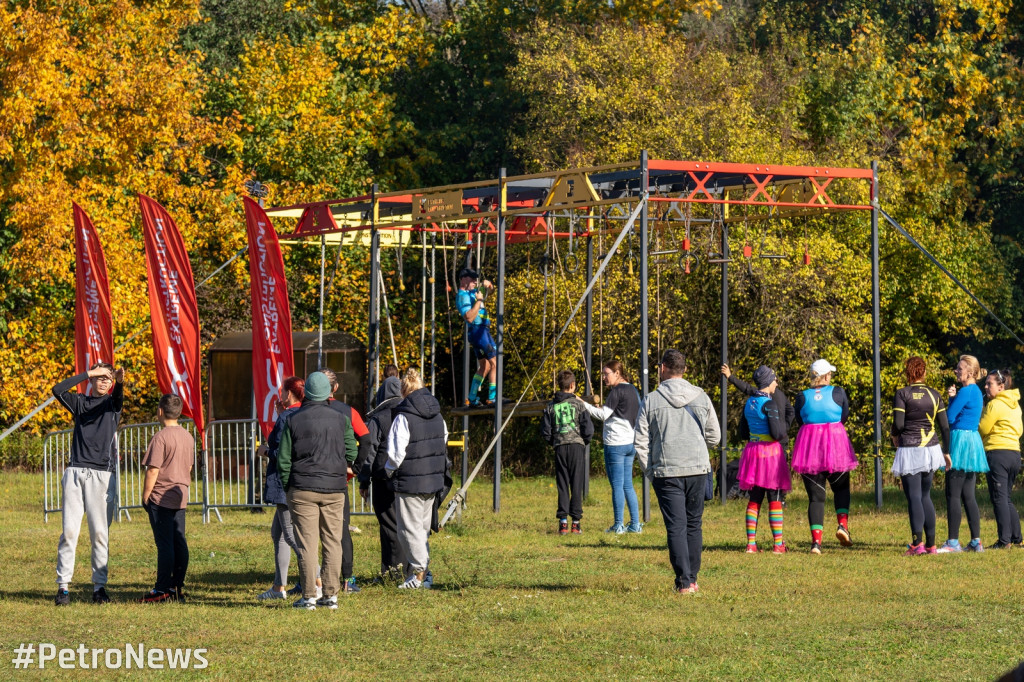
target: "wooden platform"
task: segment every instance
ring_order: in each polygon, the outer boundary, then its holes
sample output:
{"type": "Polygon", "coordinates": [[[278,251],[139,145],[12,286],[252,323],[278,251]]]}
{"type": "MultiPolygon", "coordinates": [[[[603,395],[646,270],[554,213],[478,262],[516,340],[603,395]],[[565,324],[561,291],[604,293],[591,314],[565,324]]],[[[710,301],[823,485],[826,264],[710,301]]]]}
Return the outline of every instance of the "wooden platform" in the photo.
{"type": "MultiPolygon", "coordinates": [[[[493,417],[495,413],[494,405],[473,407],[466,406],[454,408],[449,412],[449,416],[493,417]]],[[[515,411],[515,417],[540,417],[549,401],[537,400],[539,401],[523,401],[515,411]]],[[[515,402],[506,402],[503,408],[503,416],[507,417],[515,402]]],[[[580,396],[584,401],[594,404],[593,396],[580,396]]]]}

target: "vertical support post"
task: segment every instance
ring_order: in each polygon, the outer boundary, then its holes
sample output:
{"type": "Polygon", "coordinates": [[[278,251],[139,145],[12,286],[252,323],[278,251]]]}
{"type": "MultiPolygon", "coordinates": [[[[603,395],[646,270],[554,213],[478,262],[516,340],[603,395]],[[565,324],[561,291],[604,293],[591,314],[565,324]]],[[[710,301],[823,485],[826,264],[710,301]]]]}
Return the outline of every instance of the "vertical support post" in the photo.
{"type": "MultiPolygon", "coordinates": [[[[640,282],[641,322],[641,352],[640,357],[641,395],[645,399],[649,392],[649,299],[649,243],[648,205],[645,200],[640,215],[640,282]]],[[[649,186],[648,155],[647,150],[642,150],[640,162],[640,185],[639,189],[641,196],[646,192],[649,186]]],[[[642,483],[642,514],[644,523],[650,521],[650,480],[644,475],[642,483]]],[[[632,479],[632,472],[627,473],[632,479]]]]}
{"type": "MultiPolygon", "coordinates": [[[[721,224],[722,253],[721,276],[721,364],[728,364],[729,298],[728,263],[730,255],[728,224],[723,220],[721,224]]],[[[720,449],[720,463],[719,480],[721,503],[726,505],[727,495],[727,463],[728,441],[727,421],[728,411],[728,380],[723,374],[720,379],[720,430],[721,434],[720,449]]]]}
{"type": "MultiPolygon", "coordinates": [[[[421,318],[420,341],[420,365],[421,376],[426,377],[426,370],[425,366],[426,358],[426,324],[428,271],[427,258],[427,243],[426,232],[422,230],[421,235],[422,250],[421,248],[421,318]]],[[[432,383],[430,388],[433,389],[432,383]]]]}
{"type": "Polygon", "coordinates": [[[503,371],[504,315],[505,293],[505,253],[506,221],[504,213],[506,209],[506,168],[501,168],[499,172],[499,204],[497,214],[497,239],[496,308],[495,312],[496,328],[496,361],[495,384],[496,391],[494,428],[497,435],[494,447],[493,502],[493,512],[500,512],[501,470],[502,444],[501,428],[503,420],[503,371]]]}
{"type": "Polygon", "coordinates": [[[325,235],[321,234],[320,247],[320,263],[319,296],[318,331],[317,364],[318,369],[323,368],[323,340],[324,318],[325,290],[325,270],[326,248],[326,240],[325,235]]]}
{"type": "MultiPolygon", "coordinates": [[[[469,393],[471,380],[471,354],[468,329],[468,323],[460,317],[464,331],[463,346],[463,395],[464,405],[468,406],[470,399],[469,393]]],[[[469,448],[469,431],[470,417],[466,413],[462,419],[463,448],[462,452],[460,482],[461,487],[465,487],[469,476],[468,452],[469,448]]],[[[468,501],[468,491],[463,500],[463,507],[468,501]]],[[[453,246],[453,263],[456,257],[453,246]]]]}
{"type": "Polygon", "coordinates": [[[368,351],[368,393],[366,402],[367,406],[371,405],[379,382],[379,349],[380,301],[380,237],[377,227],[379,206],[377,198],[378,186],[373,184],[371,190],[371,206],[370,285],[369,319],[367,347],[368,351]]]}
{"type": "Polygon", "coordinates": [[[435,388],[436,382],[436,271],[436,234],[431,232],[430,267],[430,275],[429,279],[430,287],[430,318],[431,322],[430,335],[430,369],[431,391],[432,395],[436,394],[435,388]]]}
{"type": "Polygon", "coordinates": [[[881,394],[880,325],[880,270],[879,247],[879,210],[878,187],[878,162],[874,160],[871,164],[872,175],[871,194],[871,238],[872,294],[872,335],[873,357],[874,449],[874,483],[876,508],[881,509],[883,505],[881,445],[882,439],[881,412],[881,394]]]}
{"type": "MultiPolygon", "coordinates": [[[[587,380],[585,384],[585,396],[593,395],[593,376],[592,372],[593,348],[593,287],[586,298],[585,343],[584,361],[587,380]]],[[[593,276],[594,250],[591,232],[593,224],[593,219],[588,219],[588,235],[586,241],[586,279],[588,286],[593,276]]],[[[591,452],[588,446],[586,453],[586,463],[584,489],[584,498],[589,497],[591,462],[591,452]]]]}

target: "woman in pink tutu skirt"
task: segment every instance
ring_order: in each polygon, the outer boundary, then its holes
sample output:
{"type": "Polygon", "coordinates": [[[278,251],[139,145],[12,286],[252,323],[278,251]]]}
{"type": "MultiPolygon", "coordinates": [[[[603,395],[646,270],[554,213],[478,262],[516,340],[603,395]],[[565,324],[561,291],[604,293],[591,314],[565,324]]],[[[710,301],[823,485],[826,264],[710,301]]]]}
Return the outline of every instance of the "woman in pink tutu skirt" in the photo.
{"type": "Polygon", "coordinates": [[[791,480],[785,452],[780,441],[786,437],[786,420],[771,397],[777,386],[776,376],[773,370],[763,365],[752,374],[758,393],[747,400],[740,423],[740,437],[749,440],[743,449],[738,477],[741,490],[749,491],[749,502],[746,513],[747,553],[757,553],[756,534],[759,511],[765,497],[769,498],[769,520],[774,542],[773,553],[786,553],[786,547],[783,540],[783,513],[781,493],[791,489],[791,480]]]}
{"type": "Polygon", "coordinates": [[[848,398],[843,388],[831,385],[832,373],[837,369],[823,358],[811,364],[811,387],[797,395],[795,407],[800,426],[793,449],[792,469],[801,475],[809,498],[808,517],[812,539],[811,553],[821,554],[826,495],[826,484],[832,489],[838,525],[835,536],[844,547],[852,544],[848,521],[851,496],[849,472],[857,467],[857,459],[844,425],[850,411],[848,398]]]}

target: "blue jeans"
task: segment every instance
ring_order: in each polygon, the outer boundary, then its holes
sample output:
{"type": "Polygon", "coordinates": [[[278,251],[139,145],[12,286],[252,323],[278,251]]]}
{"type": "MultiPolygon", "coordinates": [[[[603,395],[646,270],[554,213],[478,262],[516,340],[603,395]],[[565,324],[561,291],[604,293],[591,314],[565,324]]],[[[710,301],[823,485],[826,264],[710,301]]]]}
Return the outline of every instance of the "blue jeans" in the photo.
{"type": "Polygon", "coordinates": [[[632,474],[635,451],[633,444],[610,446],[605,444],[604,451],[606,471],[612,490],[614,525],[623,525],[624,515],[624,502],[628,504],[631,521],[634,525],[640,522],[637,496],[633,484],[632,474]]]}

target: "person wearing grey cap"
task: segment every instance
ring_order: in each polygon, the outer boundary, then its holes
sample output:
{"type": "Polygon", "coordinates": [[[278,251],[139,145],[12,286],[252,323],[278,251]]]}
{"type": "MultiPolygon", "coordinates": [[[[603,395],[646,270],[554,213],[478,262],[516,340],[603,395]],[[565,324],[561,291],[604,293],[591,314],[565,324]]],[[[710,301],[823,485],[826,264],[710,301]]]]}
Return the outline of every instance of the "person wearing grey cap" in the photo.
{"type": "Polygon", "coordinates": [[[810,366],[811,387],[796,395],[796,416],[801,425],[795,440],[792,458],[792,470],[801,474],[809,498],[808,517],[812,539],[811,553],[821,554],[827,484],[833,491],[838,526],[835,535],[842,546],[850,546],[852,542],[848,526],[848,517],[851,497],[849,472],[857,467],[857,459],[845,428],[845,423],[849,414],[849,401],[844,389],[831,385],[832,374],[837,368],[824,359],[818,359],[810,366]]]}
{"type": "MultiPolygon", "coordinates": [[[[795,411],[785,392],[777,386],[771,397],[778,407],[779,414],[783,416],[786,430],[780,442],[785,450],[788,443],[788,431],[795,418],[795,411]]],[[[735,375],[728,364],[723,364],[720,371],[728,380],[730,384],[749,397],[756,397],[759,391],[757,387],[744,381],[735,375]]]]}
{"type": "Polygon", "coordinates": [[[778,405],[770,398],[777,389],[777,380],[775,372],[763,364],[754,373],[753,377],[758,393],[747,400],[740,422],[740,437],[747,441],[741,457],[738,477],[740,488],[749,491],[749,501],[746,513],[747,543],[747,553],[757,553],[756,534],[759,510],[766,495],[769,500],[769,520],[774,542],[773,553],[786,553],[786,547],[783,540],[783,512],[781,495],[792,488],[790,473],[782,443],[786,433],[785,417],[779,412],[778,405]]]}
{"type": "Polygon", "coordinates": [[[300,580],[304,594],[293,606],[314,611],[317,607],[337,609],[337,595],[341,591],[342,529],[344,523],[348,472],[358,453],[357,441],[349,418],[328,405],[332,387],[328,378],[323,372],[313,372],[306,379],[302,407],[292,413],[284,425],[278,450],[277,466],[294,525],[296,542],[299,548],[300,580]],[[316,599],[317,557],[318,543],[323,547],[323,596],[316,599]]]}

